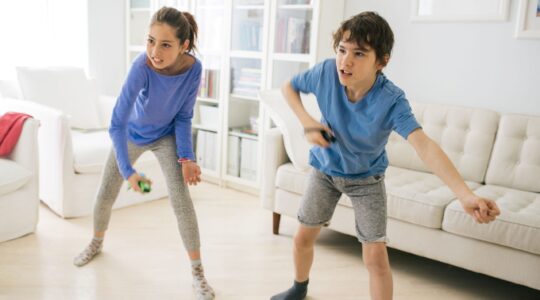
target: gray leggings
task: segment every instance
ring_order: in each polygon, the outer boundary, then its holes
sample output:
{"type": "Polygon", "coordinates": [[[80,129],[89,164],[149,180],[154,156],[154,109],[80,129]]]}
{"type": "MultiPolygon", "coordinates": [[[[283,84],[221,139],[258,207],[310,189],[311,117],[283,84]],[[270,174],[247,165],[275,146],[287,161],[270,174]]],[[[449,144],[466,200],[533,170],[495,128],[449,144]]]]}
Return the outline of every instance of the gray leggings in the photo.
{"type": "MultiPolygon", "coordinates": [[[[196,215],[187,185],[184,182],[181,167],[177,162],[175,137],[171,136],[166,136],[148,145],[140,146],[136,145],[128,141],[128,153],[130,162],[133,164],[145,151],[150,150],[154,153],[158,160],[167,183],[170,201],[176,216],[179,230],[185,247],[187,251],[195,251],[200,249],[200,242],[198,226],[196,215]]],[[[124,180],[119,171],[115,153],[113,148],[109,155],[102,176],[101,184],[98,192],[97,199],[94,209],[94,231],[106,231],[110,220],[112,207],[117,197],[122,184],[124,180]]]]}

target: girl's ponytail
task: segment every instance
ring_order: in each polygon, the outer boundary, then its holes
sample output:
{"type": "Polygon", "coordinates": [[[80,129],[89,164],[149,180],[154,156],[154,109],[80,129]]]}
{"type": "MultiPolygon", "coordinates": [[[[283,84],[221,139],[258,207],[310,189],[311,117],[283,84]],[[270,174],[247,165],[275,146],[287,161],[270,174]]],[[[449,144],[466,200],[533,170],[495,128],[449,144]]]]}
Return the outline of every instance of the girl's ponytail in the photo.
{"type": "Polygon", "coordinates": [[[189,36],[190,44],[187,50],[190,52],[197,49],[196,44],[198,36],[198,26],[193,15],[191,13],[187,12],[182,12],[183,15],[187,20],[190,26],[190,32],[189,36]]]}

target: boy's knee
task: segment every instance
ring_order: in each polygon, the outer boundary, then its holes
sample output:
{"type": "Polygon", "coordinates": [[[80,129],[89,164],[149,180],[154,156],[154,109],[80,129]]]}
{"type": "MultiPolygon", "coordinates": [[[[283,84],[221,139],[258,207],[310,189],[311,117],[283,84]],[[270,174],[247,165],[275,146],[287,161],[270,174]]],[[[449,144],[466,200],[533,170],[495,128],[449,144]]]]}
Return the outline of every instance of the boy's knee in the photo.
{"type": "Polygon", "coordinates": [[[294,237],[294,243],[296,248],[309,248],[313,247],[314,243],[315,243],[316,235],[311,234],[307,234],[307,233],[303,231],[299,231],[294,237]]]}

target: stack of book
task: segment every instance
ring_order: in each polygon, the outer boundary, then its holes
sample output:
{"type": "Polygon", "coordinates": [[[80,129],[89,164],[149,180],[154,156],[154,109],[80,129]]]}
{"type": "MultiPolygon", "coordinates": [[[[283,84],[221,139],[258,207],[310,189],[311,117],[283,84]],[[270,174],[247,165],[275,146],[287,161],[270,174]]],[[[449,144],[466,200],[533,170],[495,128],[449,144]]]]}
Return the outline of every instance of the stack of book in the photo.
{"type": "Polygon", "coordinates": [[[258,142],[256,138],[246,135],[242,136],[232,135],[228,135],[228,151],[227,170],[227,174],[244,179],[252,181],[256,180],[257,172],[257,152],[258,142]]]}
{"type": "Polygon", "coordinates": [[[261,70],[256,68],[251,68],[244,67],[240,68],[236,68],[232,69],[232,79],[233,84],[232,93],[238,95],[253,97],[257,97],[259,91],[261,87],[261,70]]]}

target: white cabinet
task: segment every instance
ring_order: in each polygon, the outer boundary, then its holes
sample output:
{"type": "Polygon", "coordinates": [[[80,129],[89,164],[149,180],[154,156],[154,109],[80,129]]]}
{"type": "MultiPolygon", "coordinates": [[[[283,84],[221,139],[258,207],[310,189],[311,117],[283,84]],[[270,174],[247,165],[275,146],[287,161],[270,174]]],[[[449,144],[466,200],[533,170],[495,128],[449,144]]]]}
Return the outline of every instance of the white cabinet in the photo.
{"type": "Polygon", "coordinates": [[[277,88],[294,75],[311,67],[325,58],[335,56],[332,46],[332,34],[338,27],[344,16],[344,0],[196,0],[174,1],[130,0],[129,5],[127,58],[130,62],[144,47],[146,31],[151,14],[164,3],[193,13],[199,26],[198,58],[202,61],[204,70],[193,121],[194,140],[204,179],[257,193],[261,179],[258,171],[264,158],[264,148],[259,137],[270,127],[271,123],[258,99],[259,89],[277,88]]]}

